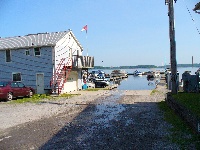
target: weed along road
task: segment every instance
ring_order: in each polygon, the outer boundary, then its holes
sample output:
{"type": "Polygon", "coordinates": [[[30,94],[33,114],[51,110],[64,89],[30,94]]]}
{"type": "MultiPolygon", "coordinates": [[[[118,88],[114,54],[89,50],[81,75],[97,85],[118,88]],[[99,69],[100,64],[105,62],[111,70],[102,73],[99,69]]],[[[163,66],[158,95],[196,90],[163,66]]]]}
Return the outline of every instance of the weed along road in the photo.
{"type": "MultiPolygon", "coordinates": [[[[28,116],[31,110],[27,109],[27,114],[21,123],[17,123],[10,126],[7,129],[5,124],[3,130],[1,127],[0,134],[0,149],[4,150],[15,149],[39,149],[43,150],[58,149],[132,149],[180,149],[177,145],[170,142],[166,137],[169,133],[170,125],[163,120],[163,112],[158,109],[157,102],[164,100],[165,92],[165,87],[158,85],[157,92],[152,94],[151,90],[127,91],[111,90],[113,91],[101,91],[89,92],[80,91],[81,95],[68,99],[61,99],[60,101],[37,104],[37,107],[32,107],[33,114],[28,116]],[[51,111],[51,115],[36,117],[33,116],[43,111],[51,111]],[[46,107],[48,106],[49,110],[42,109],[43,105],[46,107]],[[26,121],[28,117],[30,120],[32,116],[32,121],[26,121]],[[55,109],[58,111],[55,113],[55,109]]],[[[9,113],[11,113],[8,108],[3,107],[0,112],[7,111],[8,116],[15,121],[9,113]]],[[[9,125],[9,120],[5,121],[2,116],[2,122],[7,122],[9,125]]],[[[23,106],[16,106],[11,110],[13,111],[19,107],[23,106]]],[[[24,107],[31,107],[30,105],[24,105],[24,107]]]]}

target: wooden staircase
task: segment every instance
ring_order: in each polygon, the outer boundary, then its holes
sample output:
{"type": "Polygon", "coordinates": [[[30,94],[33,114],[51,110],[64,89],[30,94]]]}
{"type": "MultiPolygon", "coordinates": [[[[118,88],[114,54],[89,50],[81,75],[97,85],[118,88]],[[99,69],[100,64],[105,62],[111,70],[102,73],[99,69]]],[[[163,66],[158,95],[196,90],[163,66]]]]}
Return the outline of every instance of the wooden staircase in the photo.
{"type": "Polygon", "coordinates": [[[65,65],[65,62],[66,58],[62,58],[55,71],[54,72],[50,82],[50,86],[52,90],[52,94],[58,94],[58,96],[61,92],[64,86],[64,83],[68,82],[67,81],[67,79],[71,71],[72,67],[70,64],[71,64],[71,59],[68,59],[68,61],[65,65]]]}

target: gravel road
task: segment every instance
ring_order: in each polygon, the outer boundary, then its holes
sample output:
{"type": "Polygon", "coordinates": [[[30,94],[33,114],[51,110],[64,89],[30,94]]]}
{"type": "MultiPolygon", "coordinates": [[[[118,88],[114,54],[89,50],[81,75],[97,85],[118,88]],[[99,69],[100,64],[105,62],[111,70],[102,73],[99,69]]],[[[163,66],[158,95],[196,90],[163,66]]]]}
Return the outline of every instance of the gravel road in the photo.
{"type": "Polygon", "coordinates": [[[166,90],[164,86],[158,85],[157,91],[154,95],[150,95],[151,91],[149,90],[131,91],[121,91],[119,90],[90,92],[82,91],[78,92],[82,95],[67,99],[61,99],[58,101],[35,104],[10,105],[4,104],[0,105],[0,116],[1,120],[0,135],[0,149],[39,149],[43,150],[56,149],[123,149],[157,149],[179,149],[178,145],[172,143],[165,137],[170,133],[168,129],[172,126],[163,120],[163,113],[158,109],[157,102],[164,100],[166,90]]]}

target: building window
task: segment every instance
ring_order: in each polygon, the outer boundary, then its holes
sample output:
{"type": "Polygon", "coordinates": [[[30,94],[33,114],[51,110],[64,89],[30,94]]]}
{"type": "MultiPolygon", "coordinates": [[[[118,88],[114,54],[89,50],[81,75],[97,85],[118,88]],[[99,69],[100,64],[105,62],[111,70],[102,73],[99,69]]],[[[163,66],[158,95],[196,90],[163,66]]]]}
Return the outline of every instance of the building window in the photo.
{"type": "Polygon", "coordinates": [[[12,73],[13,82],[14,81],[21,81],[21,73],[12,73]]]}
{"type": "Polygon", "coordinates": [[[10,50],[6,50],[6,62],[11,62],[11,51],[10,50]]]}
{"type": "Polygon", "coordinates": [[[28,50],[25,50],[25,55],[30,56],[30,50],[26,49],[28,50]]]}
{"type": "Polygon", "coordinates": [[[40,56],[41,55],[40,52],[40,48],[38,47],[36,48],[34,48],[34,52],[35,56],[40,56]]]}

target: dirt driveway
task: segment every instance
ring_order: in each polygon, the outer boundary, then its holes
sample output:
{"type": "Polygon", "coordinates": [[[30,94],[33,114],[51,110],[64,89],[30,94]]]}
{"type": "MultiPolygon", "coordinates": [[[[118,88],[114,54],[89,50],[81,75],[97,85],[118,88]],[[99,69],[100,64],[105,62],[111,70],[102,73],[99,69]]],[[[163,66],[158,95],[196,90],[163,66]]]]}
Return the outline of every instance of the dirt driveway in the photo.
{"type": "Polygon", "coordinates": [[[12,110],[15,115],[11,113],[10,109],[0,105],[1,113],[3,114],[7,114],[8,118],[6,120],[2,114],[1,117],[4,123],[0,133],[0,149],[4,150],[15,149],[39,149],[43,150],[56,149],[131,149],[179,149],[179,147],[167,140],[166,135],[170,134],[168,130],[171,126],[163,120],[163,113],[158,109],[157,102],[164,100],[165,92],[165,87],[161,86],[157,86],[159,91],[155,95],[150,95],[151,91],[121,91],[117,90],[111,91],[85,92],[82,91],[80,96],[74,97],[71,99],[62,99],[59,101],[39,104],[31,106],[32,104],[13,106],[12,110]],[[16,121],[13,117],[17,116],[16,121]],[[13,118],[14,123],[11,123],[13,118]]]}

